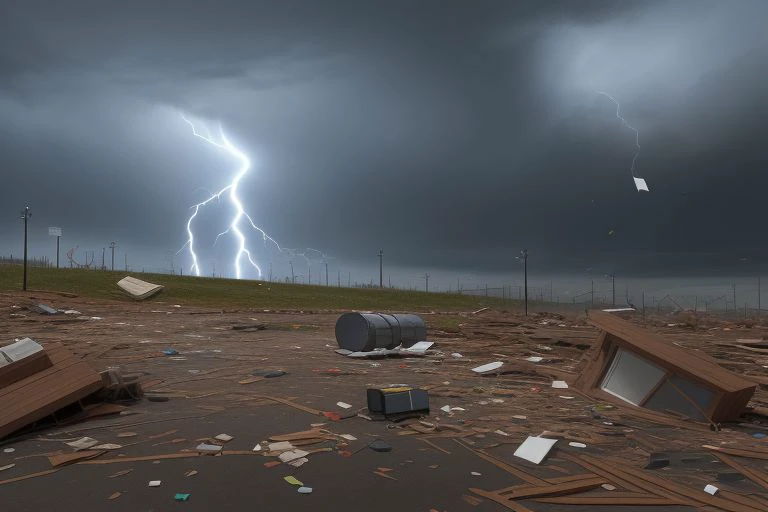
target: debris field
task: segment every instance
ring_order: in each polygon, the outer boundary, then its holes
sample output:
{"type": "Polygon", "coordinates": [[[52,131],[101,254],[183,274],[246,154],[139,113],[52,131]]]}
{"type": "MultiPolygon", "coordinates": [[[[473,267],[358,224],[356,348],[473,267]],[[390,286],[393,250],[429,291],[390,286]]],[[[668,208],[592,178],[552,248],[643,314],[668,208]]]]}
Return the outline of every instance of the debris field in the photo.
{"type": "MultiPolygon", "coordinates": [[[[696,404],[693,414],[649,408],[636,406],[585,385],[583,374],[593,372],[606,335],[598,326],[603,316],[543,314],[530,315],[492,310],[459,313],[418,312],[427,325],[428,348],[416,354],[403,349],[369,358],[340,355],[333,327],[343,311],[226,310],[167,303],[160,297],[144,302],[98,301],[52,293],[0,293],[0,346],[28,337],[51,353],[62,349],[112,383],[95,398],[81,399],[0,438],[0,490],[4,510],[36,510],[74,502],[80,510],[212,510],[235,510],[262,505],[278,510],[391,510],[456,511],[719,510],[745,512],[768,510],[768,394],[768,340],[763,326],[728,323],[709,316],[693,322],[659,314],[646,320],[622,312],[637,331],[649,331],[666,339],[676,354],[687,354],[755,386],[744,392],[746,408],[724,421],[696,404]],[[370,390],[421,390],[428,394],[429,410],[386,418],[367,409],[370,390]]],[[[685,373],[690,361],[667,361],[657,360],[685,373]]],[[[654,390],[676,383],[671,373],[654,390]]],[[[725,410],[713,398],[711,411],[725,410]]]]}

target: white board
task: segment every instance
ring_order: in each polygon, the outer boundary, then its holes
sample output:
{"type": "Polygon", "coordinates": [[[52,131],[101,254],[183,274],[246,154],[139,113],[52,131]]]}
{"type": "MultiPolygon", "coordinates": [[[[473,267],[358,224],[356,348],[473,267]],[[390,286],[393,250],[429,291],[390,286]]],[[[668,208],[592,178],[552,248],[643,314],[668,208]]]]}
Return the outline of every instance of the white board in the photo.
{"type": "Polygon", "coordinates": [[[137,300],[145,299],[159,292],[163,289],[164,286],[146,282],[129,276],[124,278],[116,284],[133,298],[137,300]]]}
{"type": "Polygon", "coordinates": [[[495,370],[499,368],[503,365],[503,362],[499,362],[497,361],[480,366],[472,369],[473,372],[478,373],[484,373],[495,370]]]}
{"type": "Polygon", "coordinates": [[[514,456],[527,460],[539,465],[556,443],[558,439],[549,439],[536,436],[529,436],[518,448],[515,452],[514,456]]]}
{"type": "Polygon", "coordinates": [[[0,348],[0,359],[5,359],[10,362],[15,362],[42,351],[44,350],[42,346],[33,340],[27,337],[20,340],[12,344],[0,348]]]}

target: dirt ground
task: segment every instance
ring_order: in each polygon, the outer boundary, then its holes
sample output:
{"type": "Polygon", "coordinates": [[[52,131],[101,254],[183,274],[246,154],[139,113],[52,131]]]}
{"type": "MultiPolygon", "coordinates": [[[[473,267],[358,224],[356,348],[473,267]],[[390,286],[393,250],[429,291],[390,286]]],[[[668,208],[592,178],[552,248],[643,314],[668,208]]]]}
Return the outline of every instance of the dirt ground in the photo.
{"type": "MultiPolygon", "coordinates": [[[[2,345],[27,335],[43,344],[60,342],[97,369],[118,368],[125,375],[140,374],[146,396],[119,414],[22,434],[0,442],[0,469],[0,492],[3,511],[76,509],[80,511],[240,510],[265,507],[270,510],[462,511],[467,510],[696,510],[710,496],[702,492],[707,483],[719,486],[718,505],[708,510],[768,510],[768,440],[753,436],[768,431],[767,420],[755,415],[715,431],[706,425],[675,419],[664,425],[633,414],[632,406],[605,405],[572,389],[553,389],[552,380],[574,381],[598,332],[581,318],[542,314],[526,318],[498,311],[425,314],[430,340],[436,342],[426,357],[354,360],[335,354],[334,324],[340,312],[288,312],[208,309],[158,301],[135,303],[99,301],[48,294],[0,294],[2,345]],[[366,407],[366,388],[392,384],[414,385],[430,391],[430,415],[401,422],[370,421],[355,414],[366,407]],[[481,492],[515,487],[508,495],[522,492],[523,487],[573,482],[585,474],[597,479],[577,497],[646,496],[649,504],[632,506],[552,503],[536,498],[497,503],[481,492]],[[270,437],[321,428],[325,439],[302,449],[313,451],[304,465],[268,464],[278,457],[253,450],[258,443],[265,449],[270,437]],[[589,460],[662,478],[685,489],[670,496],[601,475],[589,460]],[[84,436],[121,446],[94,459],[53,469],[47,457],[74,451],[64,443],[84,436]],[[559,441],[540,466],[512,456],[526,436],[544,434],[559,441]],[[704,445],[753,450],[756,457],[734,457],[752,478],[726,464],[704,445]],[[221,433],[232,436],[220,456],[198,455],[195,446],[221,433]],[[80,311],[81,315],[41,315],[25,308],[36,303],[80,311]],[[492,361],[504,361],[505,373],[480,377],[470,369],[492,361]],[[665,453],[670,464],[655,470],[643,470],[652,453],[665,453]],[[293,476],[314,491],[300,494],[284,477],[293,476]],[[375,452],[367,445],[379,439],[393,447],[390,452],[375,452]],[[284,370],[281,377],[253,379],[254,374],[268,370],[284,370]],[[236,330],[232,327],[264,323],[266,330],[236,330]],[[176,493],[190,493],[188,501],[175,502],[176,493]],[[532,355],[543,358],[537,364],[524,359],[532,355]],[[148,487],[149,480],[161,480],[160,487],[148,487]],[[569,442],[584,443],[586,448],[569,446],[569,442]]],[[[768,385],[768,351],[739,349],[732,342],[740,338],[763,339],[764,327],[727,324],[711,319],[654,318],[649,323],[690,350],[703,350],[729,369],[768,385]]],[[[751,405],[761,407],[768,403],[766,393],[759,388],[751,405]]]]}

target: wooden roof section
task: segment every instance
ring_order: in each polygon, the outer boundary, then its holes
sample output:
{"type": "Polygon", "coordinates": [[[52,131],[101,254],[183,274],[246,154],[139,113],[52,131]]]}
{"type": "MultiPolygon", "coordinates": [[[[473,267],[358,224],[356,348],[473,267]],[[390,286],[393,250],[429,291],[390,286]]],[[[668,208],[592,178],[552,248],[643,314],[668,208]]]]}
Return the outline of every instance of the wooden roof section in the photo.
{"type": "Polygon", "coordinates": [[[676,373],[707,384],[712,388],[718,389],[728,392],[734,392],[756,387],[756,383],[750,381],[722,367],[712,358],[702,352],[681,347],[674,344],[672,340],[650,330],[639,327],[615,315],[598,310],[588,312],[588,322],[613,337],[614,342],[629,349],[655,363],[667,368],[674,368],[676,373]]]}

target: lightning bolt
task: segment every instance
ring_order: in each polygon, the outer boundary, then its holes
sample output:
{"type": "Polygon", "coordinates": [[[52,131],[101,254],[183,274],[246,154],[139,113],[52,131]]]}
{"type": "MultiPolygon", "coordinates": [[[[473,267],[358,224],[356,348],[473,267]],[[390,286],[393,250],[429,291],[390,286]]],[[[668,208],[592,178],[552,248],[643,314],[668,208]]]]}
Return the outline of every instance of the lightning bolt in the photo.
{"type": "Polygon", "coordinates": [[[239,161],[240,167],[230,183],[214,193],[210,193],[206,199],[192,206],[192,212],[186,223],[187,241],[176,254],[188,248],[192,262],[190,270],[200,277],[201,271],[199,260],[195,250],[195,240],[193,228],[193,223],[201,209],[215,200],[220,200],[223,195],[228,192],[229,201],[235,207],[235,214],[226,230],[217,234],[213,246],[217,243],[219,238],[227,234],[233,234],[238,243],[238,249],[233,262],[237,280],[242,276],[241,263],[244,257],[256,271],[260,279],[262,275],[262,270],[247,248],[247,239],[241,228],[244,218],[249,227],[258,232],[265,244],[271,243],[282,255],[292,258],[297,257],[303,258],[309,267],[317,254],[322,261],[327,261],[330,257],[319,250],[310,248],[303,250],[284,248],[262,228],[257,225],[245,210],[241,200],[238,195],[238,187],[242,179],[250,170],[252,166],[250,159],[240,150],[231,143],[224,133],[223,128],[219,126],[219,141],[215,140],[206,126],[201,127],[205,134],[198,131],[195,124],[182,114],[182,119],[190,126],[193,135],[218,148],[225,151],[239,161]]]}
{"type": "Polygon", "coordinates": [[[246,212],[238,195],[238,188],[241,180],[248,173],[252,166],[250,159],[240,150],[232,144],[226,136],[221,125],[219,129],[219,137],[221,142],[214,140],[211,133],[205,128],[205,135],[197,131],[195,124],[182,114],[182,119],[191,127],[193,135],[218,148],[225,151],[239,161],[240,167],[230,183],[211,195],[207,199],[192,206],[192,213],[186,222],[187,241],[180,251],[187,247],[192,259],[191,271],[200,277],[201,273],[199,260],[194,247],[195,240],[192,225],[201,208],[216,200],[220,200],[222,195],[228,192],[230,203],[235,207],[235,214],[231,221],[228,229],[217,236],[216,240],[225,233],[232,233],[238,242],[238,249],[235,255],[233,263],[235,270],[236,278],[240,279],[242,275],[241,261],[245,258],[256,271],[260,279],[262,275],[261,268],[253,258],[246,246],[246,237],[240,227],[243,217],[247,218],[252,227],[262,233],[263,237],[277,243],[255,224],[246,212]]]}
{"type": "Polygon", "coordinates": [[[637,159],[639,156],[641,147],[639,141],[639,131],[627,122],[625,118],[621,114],[621,107],[619,102],[614,96],[602,91],[595,91],[595,92],[608,98],[616,105],[616,118],[620,120],[622,125],[630,129],[635,133],[636,139],[633,156],[630,169],[632,176],[639,191],[644,190],[648,191],[648,189],[644,179],[637,177],[635,173],[637,159]]]}

